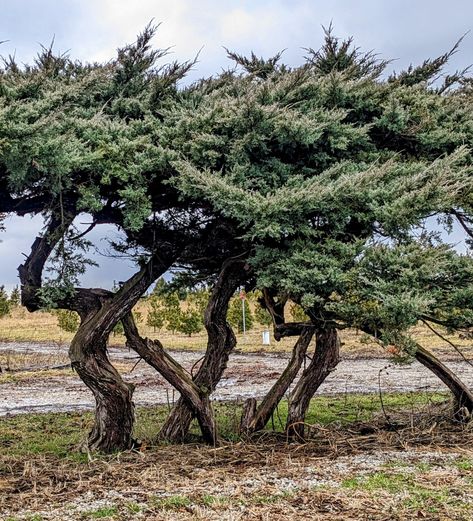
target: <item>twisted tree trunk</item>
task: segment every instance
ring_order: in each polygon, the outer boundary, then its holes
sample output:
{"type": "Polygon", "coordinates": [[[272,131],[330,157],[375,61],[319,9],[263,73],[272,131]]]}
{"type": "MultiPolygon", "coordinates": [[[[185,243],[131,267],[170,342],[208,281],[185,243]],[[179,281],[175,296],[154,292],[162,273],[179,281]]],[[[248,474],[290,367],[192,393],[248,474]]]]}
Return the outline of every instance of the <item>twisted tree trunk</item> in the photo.
{"type": "MultiPolygon", "coordinates": [[[[86,385],[92,392],[96,401],[95,422],[88,439],[89,449],[107,452],[130,449],[133,445],[132,434],[134,419],[133,386],[125,383],[108,359],[106,350],[107,340],[116,323],[129,313],[140,297],[152,282],[168,269],[173,259],[173,253],[166,250],[152,255],[147,263],[134,275],[130,278],[116,294],[104,290],[76,288],[73,296],[56,303],[57,307],[78,312],[81,318],[81,324],[72,341],[69,352],[72,366],[86,385]]],[[[31,252],[24,264],[19,267],[19,271],[22,288],[22,302],[30,312],[41,308],[40,293],[42,286],[42,274],[46,262],[52,252],[73,220],[74,213],[66,213],[60,218],[52,216],[46,233],[34,241],[31,252]]]]}
{"type": "Polygon", "coordinates": [[[181,395],[183,401],[192,413],[197,419],[205,442],[216,445],[218,442],[218,438],[215,423],[214,414],[208,396],[194,383],[190,374],[176,361],[165,351],[162,345],[159,341],[142,338],[139,334],[131,313],[125,317],[123,321],[125,333],[127,340],[127,346],[136,351],[147,363],[153,367],[174,387],[178,390],[181,395]]]}
{"type": "MultiPolygon", "coordinates": [[[[194,383],[199,389],[202,397],[208,400],[225,371],[230,353],[236,345],[236,338],[231,327],[226,320],[229,302],[235,291],[241,283],[248,275],[249,268],[244,261],[232,259],[224,263],[216,283],[212,291],[204,316],[204,322],[208,337],[207,350],[202,363],[193,379],[194,383]]],[[[181,397],[168,416],[160,432],[161,438],[174,442],[183,440],[189,431],[190,425],[195,413],[183,397],[181,397]]]]}
{"type": "Polygon", "coordinates": [[[316,331],[316,346],[314,355],[310,364],[304,371],[291,394],[286,427],[289,436],[304,439],[304,423],[307,410],[310,404],[310,401],[317,390],[326,378],[335,368],[339,361],[340,340],[336,328],[327,328],[316,331]]]}
{"type": "Polygon", "coordinates": [[[271,417],[279,403],[296,377],[303,363],[310,342],[314,334],[314,328],[310,326],[303,328],[299,337],[293,348],[292,356],[284,371],[264,398],[258,408],[256,405],[256,399],[252,398],[246,401],[243,412],[240,427],[241,432],[249,434],[257,431],[263,429],[271,417]]]}
{"type": "Polygon", "coordinates": [[[133,446],[132,432],[134,423],[134,405],[132,401],[134,386],[130,384],[125,383],[108,359],[105,344],[97,345],[93,339],[93,331],[90,330],[87,321],[80,327],[71,344],[69,353],[72,367],[78,374],[81,379],[92,392],[96,401],[95,418],[94,425],[88,437],[88,450],[96,450],[108,453],[119,450],[127,450],[133,446]]]}

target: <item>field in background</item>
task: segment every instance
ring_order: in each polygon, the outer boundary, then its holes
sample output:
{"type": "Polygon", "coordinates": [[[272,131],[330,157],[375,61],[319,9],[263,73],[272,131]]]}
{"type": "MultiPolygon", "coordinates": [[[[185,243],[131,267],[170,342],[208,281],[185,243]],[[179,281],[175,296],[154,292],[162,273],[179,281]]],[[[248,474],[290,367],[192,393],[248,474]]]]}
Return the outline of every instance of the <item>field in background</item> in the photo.
{"type": "MultiPolygon", "coordinates": [[[[74,335],[59,328],[57,316],[53,313],[47,312],[30,313],[25,309],[20,307],[15,309],[7,316],[0,319],[0,341],[13,342],[32,342],[69,343],[74,335]]],[[[174,334],[164,329],[156,332],[150,327],[146,325],[146,319],[149,309],[149,305],[146,301],[142,301],[136,306],[134,311],[141,314],[141,321],[138,325],[142,335],[154,339],[159,338],[166,348],[180,350],[204,350],[206,346],[206,333],[203,331],[190,337],[179,333],[174,334]]],[[[238,334],[238,350],[249,352],[266,350],[276,352],[290,351],[295,339],[287,338],[277,342],[271,337],[271,346],[262,346],[262,332],[266,327],[256,324],[245,336],[238,334]]],[[[342,344],[342,351],[345,356],[386,356],[385,352],[373,342],[366,343],[364,335],[353,330],[341,331],[342,344]]],[[[415,339],[425,347],[432,350],[446,358],[458,359],[459,355],[448,343],[433,333],[426,326],[420,325],[414,329],[415,339]]],[[[457,335],[451,335],[439,328],[442,335],[461,349],[466,356],[473,357],[473,340],[461,338],[457,335]]],[[[110,344],[120,346],[125,344],[125,337],[120,334],[111,334],[110,344]]]]}

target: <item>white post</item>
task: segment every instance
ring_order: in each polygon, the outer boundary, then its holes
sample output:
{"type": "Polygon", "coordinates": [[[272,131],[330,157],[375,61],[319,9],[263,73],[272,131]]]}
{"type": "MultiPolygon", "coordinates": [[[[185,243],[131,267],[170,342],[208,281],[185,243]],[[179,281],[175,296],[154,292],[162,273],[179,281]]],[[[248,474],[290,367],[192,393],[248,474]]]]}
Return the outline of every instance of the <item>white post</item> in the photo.
{"type": "Polygon", "coordinates": [[[246,323],[245,304],[245,297],[243,294],[242,301],[242,311],[243,329],[243,336],[246,341],[246,323]]]}

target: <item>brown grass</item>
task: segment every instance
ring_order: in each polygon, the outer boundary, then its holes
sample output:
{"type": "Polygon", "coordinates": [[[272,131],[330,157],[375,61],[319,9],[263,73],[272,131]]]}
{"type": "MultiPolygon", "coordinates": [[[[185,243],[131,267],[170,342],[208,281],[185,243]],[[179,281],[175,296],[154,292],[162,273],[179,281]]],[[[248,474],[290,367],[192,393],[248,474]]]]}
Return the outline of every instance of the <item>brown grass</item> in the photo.
{"type": "Polygon", "coordinates": [[[369,425],[371,432],[366,434],[367,424],[351,425],[344,429],[315,429],[309,442],[302,444],[287,443],[285,439],[269,434],[252,441],[225,444],[217,448],[196,445],[151,447],[140,453],[124,453],[109,457],[90,456],[87,462],[78,463],[46,455],[26,457],[0,456],[0,510],[11,519],[31,519],[33,513],[40,519],[90,519],[103,518],[117,520],[139,519],[172,520],[368,520],[378,521],[418,519],[467,521],[472,519],[473,493],[470,488],[473,477],[473,453],[470,448],[473,438],[471,429],[445,422],[436,422],[431,418],[416,425],[389,432],[380,420],[369,425]]]}
{"type": "MultiPolygon", "coordinates": [[[[28,313],[25,308],[18,308],[13,310],[9,316],[0,318],[0,341],[15,342],[53,342],[59,344],[69,343],[74,335],[59,329],[56,314],[47,312],[28,313]]],[[[202,332],[189,337],[164,330],[156,332],[146,325],[146,318],[149,306],[146,301],[141,301],[134,310],[141,313],[143,318],[139,326],[142,335],[153,339],[159,338],[168,349],[197,350],[204,350],[206,346],[206,333],[202,332]]],[[[342,344],[342,351],[345,357],[377,357],[384,356],[383,350],[373,342],[366,344],[364,335],[354,330],[345,330],[341,332],[342,344]]],[[[272,341],[272,346],[262,346],[262,333],[264,326],[257,325],[245,335],[238,334],[238,350],[249,352],[261,351],[286,352],[291,351],[294,339],[286,338],[279,342],[272,341]]],[[[419,324],[413,331],[416,340],[423,346],[449,358],[458,360],[459,356],[454,349],[424,326],[419,324]]],[[[442,331],[444,336],[459,347],[467,357],[473,357],[473,340],[461,338],[442,331]]],[[[125,344],[125,338],[121,335],[112,335],[110,341],[111,345],[121,346],[125,344]]]]}

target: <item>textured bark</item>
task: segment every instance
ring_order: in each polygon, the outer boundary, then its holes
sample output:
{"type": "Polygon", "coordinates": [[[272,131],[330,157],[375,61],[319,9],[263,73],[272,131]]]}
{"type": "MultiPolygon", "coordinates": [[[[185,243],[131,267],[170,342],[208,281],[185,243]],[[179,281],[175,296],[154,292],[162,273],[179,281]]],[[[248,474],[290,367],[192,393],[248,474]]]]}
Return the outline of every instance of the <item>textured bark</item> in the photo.
{"type": "MultiPolygon", "coordinates": [[[[92,390],[96,401],[95,422],[88,439],[89,449],[106,452],[129,449],[133,445],[132,434],[134,415],[134,409],[132,400],[133,386],[126,384],[108,360],[106,352],[106,337],[98,338],[94,317],[98,315],[106,303],[112,300],[113,294],[99,289],[86,289],[78,288],[73,298],[58,303],[59,307],[78,311],[81,317],[81,324],[70,346],[70,354],[71,364],[85,384],[92,390]]],[[[42,286],[42,275],[44,266],[65,230],[73,220],[73,214],[67,214],[61,219],[52,217],[48,225],[47,233],[35,239],[29,256],[19,269],[22,291],[22,303],[31,311],[35,311],[42,306],[37,292],[42,286]]]]}
{"type": "Polygon", "coordinates": [[[241,421],[241,431],[249,434],[257,431],[263,429],[271,417],[279,403],[296,377],[301,367],[306,355],[307,349],[314,334],[314,330],[311,326],[303,329],[299,338],[294,346],[291,359],[284,371],[264,398],[259,407],[253,407],[249,402],[255,399],[248,400],[243,413],[241,421]]]}
{"type": "Polygon", "coordinates": [[[82,380],[92,392],[96,401],[95,422],[89,437],[89,449],[107,452],[130,449],[133,445],[132,434],[134,420],[132,396],[133,387],[125,383],[108,359],[106,352],[106,345],[110,334],[117,322],[124,319],[153,280],[166,271],[171,262],[158,261],[154,256],[134,275],[128,280],[116,294],[109,294],[107,298],[97,299],[97,292],[90,293],[88,303],[97,302],[97,307],[85,310],[85,301],[81,310],[81,326],[71,342],[69,353],[71,364],[82,380]]]}
{"type": "MultiPolygon", "coordinates": [[[[204,316],[204,322],[208,337],[207,350],[203,361],[194,378],[195,383],[204,395],[208,398],[220,380],[226,368],[230,353],[236,345],[236,339],[232,329],[226,319],[229,302],[235,291],[243,280],[248,276],[248,267],[244,261],[236,260],[229,260],[223,265],[217,281],[212,291],[204,316]]],[[[187,435],[194,413],[183,398],[180,398],[168,417],[160,432],[160,437],[173,442],[180,441],[187,435]]]]}
{"type": "Polygon", "coordinates": [[[262,292],[264,296],[260,300],[260,305],[266,309],[271,316],[273,323],[276,327],[285,323],[285,319],[284,312],[285,306],[288,300],[288,296],[278,296],[269,289],[265,287],[262,292]]]}
{"type": "Polygon", "coordinates": [[[334,328],[329,328],[316,331],[316,346],[314,355],[312,361],[304,371],[291,394],[286,427],[289,436],[304,439],[304,426],[305,416],[311,400],[317,390],[326,378],[335,368],[339,361],[339,356],[340,342],[337,330],[334,328]]]}
{"type": "Polygon", "coordinates": [[[132,448],[134,444],[132,437],[134,418],[134,405],[132,401],[134,386],[130,384],[125,383],[108,359],[104,345],[90,349],[81,341],[81,337],[76,336],[71,347],[71,365],[77,372],[81,379],[93,393],[96,403],[94,426],[88,437],[88,448],[92,451],[96,450],[108,453],[120,450],[126,450],[132,448]]]}
{"type": "MultiPolygon", "coordinates": [[[[89,449],[106,452],[129,449],[133,446],[132,433],[134,418],[132,396],[134,387],[125,383],[107,358],[106,347],[109,335],[116,323],[129,313],[137,301],[151,283],[167,270],[173,259],[171,252],[165,250],[155,254],[137,273],[130,278],[116,294],[100,289],[77,288],[72,297],[56,304],[61,308],[77,311],[81,317],[81,324],[71,344],[69,352],[72,366],[93,394],[96,402],[95,421],[92,431],[89,436],[89,449]]],[[[31,252],[24,264],[19,267],[19,271],[22,288],[22,302],[31,311],[37,310],[41,304],[37,294],[42,285],[42,275],[45,263],[64,232],[73,219],[73,214],[67,214],[60,220],[53,217],[50,221],[46,234],[34,241],[31,252]]]]}
{"type": "Polygon", "coordinates": [[[462,408],[466,408],[471,416],[473,409],[473,394],[469,388],[447,367],[431,353],[418,344],[415,358],[422,364],[433,372],[441,381],[445,383],[452,392],[457,402],[457,411],[459,412],[462,408]]]}
{"type": "Polygon", "coordinates": [[[181,395],[183,401],[192,413],[197,419],[199,423],[204,441],[215,445],[218,441],[213,411],[207,395],[194,382],[191,375],[176,361],[165,351],[162,345],[159,341],[142,338],[139,334],[131,314],[128,314],[123,321],[125,333],[127,340],[127,346],[136,351],[146,362],[157,370],[181,395]]]}
{"type": "Polygon", "coordinates": [[[240,422],[240,433],[249,433],[251,432],[248,427],[255,417],[257,410],[257,402],[256,398],[249,398],[244,402],[242,410],[242,414],[240,422]]]}

